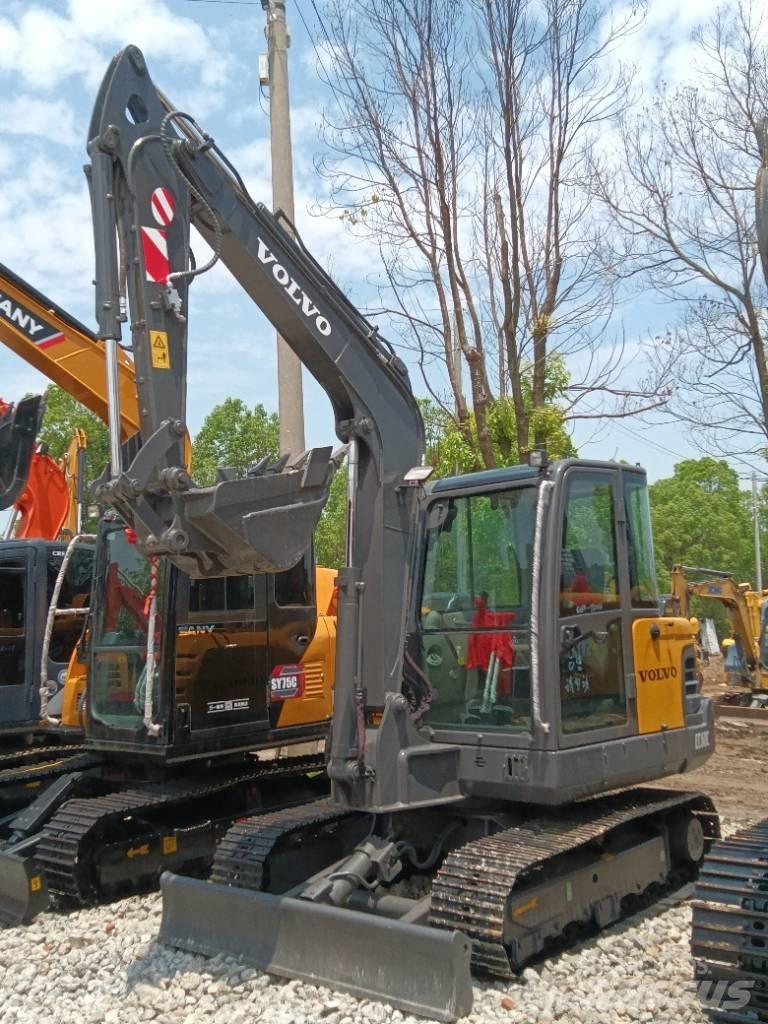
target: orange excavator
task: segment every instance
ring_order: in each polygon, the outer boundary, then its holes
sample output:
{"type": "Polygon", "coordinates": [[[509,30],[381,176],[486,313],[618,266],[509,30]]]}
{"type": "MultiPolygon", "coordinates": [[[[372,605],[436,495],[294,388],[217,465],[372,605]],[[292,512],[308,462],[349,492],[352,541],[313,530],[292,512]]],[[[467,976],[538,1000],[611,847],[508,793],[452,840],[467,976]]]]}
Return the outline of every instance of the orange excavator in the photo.
{"type": "Polygon", "coordinates": [[[62,537],[73,537],[79,530],[81,490],[84,479],[84,465],[87,446],[86,433],[80,428],[74,428],[69,449],[60,460],[55,460],[49,453],[45,444],[39,444],[32,457],[25,487],[13,505],[13,513],[6,529],[6,539],[40,539],[54,541],[62,537]]]}

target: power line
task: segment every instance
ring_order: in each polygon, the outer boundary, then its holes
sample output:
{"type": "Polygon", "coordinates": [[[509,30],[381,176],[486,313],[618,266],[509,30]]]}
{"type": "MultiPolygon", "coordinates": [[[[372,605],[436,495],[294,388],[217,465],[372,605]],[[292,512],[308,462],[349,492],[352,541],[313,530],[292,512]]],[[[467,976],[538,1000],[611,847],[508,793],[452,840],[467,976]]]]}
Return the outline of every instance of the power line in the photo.
{"type": "Polygon", "coordinates": [[[255,6],[262,7],[261,0],[184,0],[188,3],[204,3],[218,5],[243,6],[255,6]]]}
{"type": "MultiPolygon", "coordinates": [[[[321,54],[315,41],[315,35],[310,29],[303,13],[301,3],[297,0],[295,1],[294,6],[298,13],[304,28],[310,40],[319,64],[322,69],[326,82],[335,94],[335,89],[329,75],[321,54]]],[[[330,49],[330,39],[327,30],[316,5],[312,0],[312,6],[318,19],[322,32],[330,49]]]]}
{"type": "Polygon", "coordinates": [[[634,431],[622,423],[614,422],[609,426],[621,430],[626,434],[654,448],[658,451],[664,454],[670,455],[676,458],[685,459],[691,457],[666,447],[660,443],[634,431]]]}
{"type": "MultiPolygon", "coordinates": [[[[693,453],[685,454],[675,451],[643,435],[639,434],[623,424],[615,422],[611,426],[640,441],[654,448],[658,451],[684,460],[688,460],[694,458],[693,453]]],[[[728,457],[732,461],[746,466],[752,468],[748,462],[739,456],[730,456],[728,457]]],[[[739,479],[752,479],[752,474],[744,475],[738,474],[739,479]]],[[[766,475],[753,470],[753,472],[757,472],[758,479],[768,479],[766,475]]]]}

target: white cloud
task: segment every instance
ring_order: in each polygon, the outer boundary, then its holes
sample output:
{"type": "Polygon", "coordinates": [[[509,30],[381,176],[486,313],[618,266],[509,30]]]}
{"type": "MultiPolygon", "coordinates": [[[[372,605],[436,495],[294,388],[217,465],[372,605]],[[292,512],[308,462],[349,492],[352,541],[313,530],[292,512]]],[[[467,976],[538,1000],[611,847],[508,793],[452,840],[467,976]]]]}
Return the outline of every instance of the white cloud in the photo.
{"type": "Polygon", "coordinates": [[[69,0],[63,13],[37,4],[27,8],[16,22],[7,17],[0,19],[0,71],[20,77],[28,88],[43,91],[53,90],[72,77],[80,78],[91,88],[99,83],[111,52],[131,42],[142,48],[150,60],[158,62],[161,81],[163,65],[195,70],[199,84],[208,89],[218,89],[227,82],[234,63],[228,50],[218,45],[219,33],[208,33],[191,18],[175,14],[160,0],[69,0]]]}
{"type": "Polygon", "coordinates": [[[72,106],[62,99],[46,100],[26,94],[11,96],[4,105],[3,116],[3,130],[5,134],[15,135],[36,136],[56,144],[71,145],[79,142],[79,135],[75,128],[75,116],[72,106]]]}
{"type": "MultiPolygon", "coordinates": [[[[692,34],[697,27],[707,22],[722,4],[722,0],[680,0],[672,5],[666,0],[651,0],[646,17],[640,30],[627,37],[615,52],[615,58],[636,66],[635,84],[651,90],[662,81],[673,87],[690,77],[693,71],[694,48],[691,44],[692,34]]],[[[616,23],[637,9],[635,4],[629,4],[615,14],[616,23]]]]}

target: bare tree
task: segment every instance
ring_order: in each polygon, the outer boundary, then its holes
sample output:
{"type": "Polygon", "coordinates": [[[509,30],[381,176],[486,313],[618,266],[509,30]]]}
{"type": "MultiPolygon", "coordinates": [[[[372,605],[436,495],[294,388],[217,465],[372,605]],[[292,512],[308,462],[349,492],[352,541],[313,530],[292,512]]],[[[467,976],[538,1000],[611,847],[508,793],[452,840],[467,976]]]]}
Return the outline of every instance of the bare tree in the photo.
{"type": "Polygon", "coordinates": [[[687,422],[701,448],[741,457],[765,451],[768,444],[768,368],[766,364],[766,285],[760,272],[755,230],[755,179],[761,160],[758,132],[768,104],[768,59],[764,20],[742,4],[721,9],[709,24],[694,35],[698,50],[690,84],[670,92],[663,89],[646,111],[623,121],[619,164],[594,164],[592,181],[614,224],[623,231],[623,248],[614,250],[610,268],[615,276],[634,277],[672,303],[676,320],[669,331],[656,339],[656,362],[663,372],[674,373],[677,384],[667,411],[687,422]]]}
{"type": "Polygon", "coordinates": [[[336,99],[325,115],[326,151],[319,166],[332,183],[333,205],[343,210],[353,228],[377,239],[386,270],[383,309],[401,325],[401,343],[416,351],[431,398],[450,411],[465,436],[475,435],[481,463],[490,468],[497,461],[488,417],[499,396],[513,404],[516,436],[505,443],[521,455],[544,438],[546,419],[538,414],[552,398],[547,376],[567,358],[573,379],[558,395],[566,417],[627,413],[665,401],[653,386],[630,393],[617,386],[623,366],[623,346],[607,341],[615,282],[603,272],[605,257],[602,228],[593,214],[588,180],[596,136],[626,108],[630,93],[629,75],[611,58],[619,42],[641,23],[637,12],[616,20],[599,0],[353,0],[328,0],[325,10],[326,74],[336,99]]]}

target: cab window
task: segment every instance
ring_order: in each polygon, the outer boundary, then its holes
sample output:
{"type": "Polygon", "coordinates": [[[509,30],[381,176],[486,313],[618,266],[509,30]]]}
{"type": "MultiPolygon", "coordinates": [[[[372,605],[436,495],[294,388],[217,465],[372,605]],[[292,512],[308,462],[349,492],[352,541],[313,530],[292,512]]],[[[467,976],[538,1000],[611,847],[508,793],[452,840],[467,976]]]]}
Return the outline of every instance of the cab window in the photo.
{"type": "Polygon", "coordinates": [[[616,544],[614,528],[614,501],[611,479],[599,474],[573,473],[567,484],[565,515],[561,559],[560,610],[563,615],[584,614],[613,609],[619,606],[616,544]]]}
{"type": "MultiPolygon", "coordinates": [[[[85,614],[90,604],[94,557],[93,545],[83,545],[75,548],[70,559],[59,595],[57,609],[76,609],[82,611],[83,615],[58,617],[54,619],[49,651],[49,656],[52,661],[59,663],[68,663],[74,648],[82,633],[85,620],[85,614]]],[[[49,555],[47,566],[47,601],[50,602],[65,552],[63,549],[49,555]]]]}
{"type": "Polygon", "coordinates": [[[499,492],[438,499],[430,507],[420,612],[421,665],[431,687],[430,706],[424,719],[436,728],[496,730],[530,732],[530,651],[529,632],[531,603],[533,543],[538,490],[533,486],[499,492]]]}
{"type": "Polygon", "coordinates": [[[645,481],[626,474],[624,488],[626,511],[626,530],[632,607],[657,609],[659,605],[648,491],[645,481]]]}
{"type": "Polygon", "coordinates": [[[6,562],[0,569],[0,687],[22,685],[25,680],[25,650],[26,584],[26,562],[20,560],[16,562],[6,562]]]}

